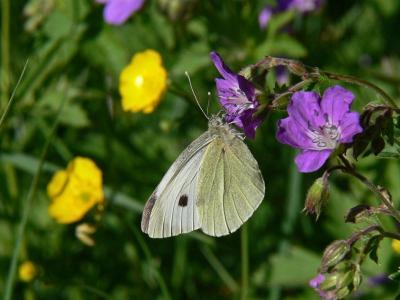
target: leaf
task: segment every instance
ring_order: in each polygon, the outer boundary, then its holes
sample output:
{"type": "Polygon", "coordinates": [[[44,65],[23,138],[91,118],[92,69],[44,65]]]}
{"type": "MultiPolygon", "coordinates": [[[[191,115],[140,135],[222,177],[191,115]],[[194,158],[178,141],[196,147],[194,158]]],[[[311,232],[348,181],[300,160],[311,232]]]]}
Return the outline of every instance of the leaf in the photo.
{"type": "Polygon", "coordinates": [[[384,139],[380,136],[378,136],[374,138],[371,143],[371,147],[374,154],[377,155],[385,148],[385,143],[384,139]]]}
{"type": "MultiPolygon", "coordinates": [[[[391,279],[391,280],[400,282],[400,267],[397,271],[389,275],[389,279],[391,279]]],[[[399,297],[398,295],[397,297],[399,297]]]]}
{"type": "Polygon", "coordinates": [[[320,263],[320,257],[303,248],[294,246],[290,248],[288,252],[278,254],[272,257],[271,262],[271,275],[269,285],[278,285],[290,287],[302,286],[315,276],[316,271],[320,263]]]}
{"type": "Polygon", "coordinates": [[[381,235],[378,235],[371,237],[370,240],[369,239],[366,251],[367,254],[369,251],[369,256],[371,260],[378,264],[378,257],[377,253],[379,246],[379,245],[383,238],[381,235]]]}
{"type": "Polygon", "coordinates": [[[345,222],[348,223],[356,223],[357,221],[358,216],[363,213],[368,211],[370,208],[370,206],[365,204],[360,204],[350,209],[347,214],[345,218],[345,222]]]}

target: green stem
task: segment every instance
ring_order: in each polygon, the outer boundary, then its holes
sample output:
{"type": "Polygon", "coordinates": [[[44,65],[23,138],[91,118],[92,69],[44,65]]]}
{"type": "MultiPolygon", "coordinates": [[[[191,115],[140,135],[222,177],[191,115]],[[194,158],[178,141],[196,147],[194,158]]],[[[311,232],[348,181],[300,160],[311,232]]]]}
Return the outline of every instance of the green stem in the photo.
{"type": "Polygon", "coordinates": [[[248,224],[246,223],[242,225],[241,234],[241,273],[242,279],[241,277],[242,282],[241,289],[241,300],[244,300],[248,299],[249,281],[249,267],[248,238],[248,224]]]}
{"type": "Polygon", "coordinates": [[[384,204],[391,212],[393,217],[399,222],[400,222],[400,214],[399,212],[393,205],[390,198],[384,193],[376,186],[364,176],[361,174],[353,170],[350,170],[346,168],[345,171],[346,172],[354,176],[375,194],[381,199],[384,204]]]}
{"type": "Polygon", "coordinates": [[[26,70],[28,65],[29,59],[27,59],[20,76],[7,104],[3,113],[0,119],[0,130],[1,130],[3,123],[7,115],[14,100],[16,91],[18,88],[21,82],[26,70]]]}
{"type": "Polygon", "coordinates": [[[391,213],[392,216],[400,223],[400,213],[393,205],[389,195],[361,174],[357,172],[354,168],[343,155],[339,155],[340,159],[345,166],[339,166],[331,168],[330,171],[338,169],[342,170],[342,171],[355,177],[362,183],[371,191],[380,198],[383,203],[391,213]]]}
{"type": "MultiPolygon", "coordinates": [[[[153,260],[152,255],[149,249],[142,236],[134,226],[130,225],[134,234],[135,235],[142,250],[144,252],[145,256],[150,264],[153,260]]],[[[169,292],[165,281],[158,267],[155,266],[156,277],[162,293],[164,298],[162,299],[166,300],[170,300],[172,299],[169,292]]]]}
{"type": "Polygon", "coordinates": [[[2,17],[1,26],[2,30],[1,35],[1,70],[0,74],[1,80],[1,96],[0,107],[2,110],[4,106],[5,107],[9,97],[10,73],[10,0],[2,0],[1,9],[1,19],[2,17]]]}
{"type": "Polygon", "coordinates": [[[318,68],[307,66],[295,60],[268,56],[258,62],[253,66],[254,68],[259,67],[265,70],[275,67],[280,66],[285,66],[292,73],[305,79],[320,80],[321,76],[325,76],[333,80],[337,80],[361,86],[366,87],[373,90],[382,96],[385,103],[399,110],[399,108],[394,99],[390,96],[383,90],[374,84],[368,81],[352,76],[348,75],[344,75],[326,71],[323,71],[318,68]]]}
{"type": "Polygon", "coordinates": [[[320,71],[320,75],[321,74],[328,77],[329,78],[334,80],[338,80],[354,84],[361,86],[366,87],[373,90],[382,96],[386,104],[390,105],[394,108],[398,109],[399,107],[396,103],[394,99],[390,96],[383,90],[374,84],[368,81],[348,75],[343,75],[325,71],[320,71]]]}
{"type": "Polygon", "coordinates": [[[65,96],[61,103],[58,111],[50,134],[46,141],[45,145],[42,151],[38,167],[31,184],[26,198],[25,204],[20,223],[18,229],[14,248],[10,265],[6,281],[5,290],[3,300],[10,300],[12,297],[13,289],[16,273],[18,259],[26,227],[27,222],[31,209],[34,197],[38,186],[39,180],[43,167],[47,153],[53,137],[57,128],[59,122],[59,118],[65,102],[66,98],[65,96]]]}
{"type": "Polygon", "coordinates": [[[201,247],[201,251],[206,259],[210,265],[215,271],[219,276],[220,278],[224,283],[232,292],[236,292],[239,288],[235,280],[229,273],[220,261],[211,250],[206,246],[201,247]]]}

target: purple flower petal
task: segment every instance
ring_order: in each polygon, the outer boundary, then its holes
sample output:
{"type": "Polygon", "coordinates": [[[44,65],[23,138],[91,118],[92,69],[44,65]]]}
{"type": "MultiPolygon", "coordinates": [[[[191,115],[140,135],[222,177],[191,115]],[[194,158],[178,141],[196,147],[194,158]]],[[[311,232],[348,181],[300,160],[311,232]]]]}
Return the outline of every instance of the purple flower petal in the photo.
{"type": "Polygon", "coordinates": [[[256,129],[261,123],[261,118],[254,118],[253,115],[259,105],[258,101],[256,100],[255,89],[251,82],[242,76],[233,72],[228,66],[227,67],[217,52],[211,52],[210,56],[214,64],[223,78],[215,78],[219,100],[221,104],[227,113],[225,118],[226,122],[233,123],[242,129],[249,138],[254,138],[256,129]]]}
{"type": "Polygon", "coordinates": [[[326,150],[305,150],[298,154],[295,159],[295,162],[299,171],[299,172],[306,173],[313,172],[321,168],[328,158],[333,151],[334,150],[326,150]]]}
{"type": "Polygon", "coordinates": [[[308,130],[310,126],[316,128],[325,124],[321,110],[319,102],[320,102],[320,97],[317,93],[313,92],[296,92],[292,97],[291,101],[288,107],[288,113],[303,130],[308,130]]]}
{"type": "Polygon", "coordinates": [[[297,92],[293,94],[291,101],[287,108],[289,116],[285,119],[279,120],[278,125],[277,138],[280,142],[302,150],[295,160],[300,172],[310,172],[318,170],[324,163],[339,143],[351,143],[355,134],[359,133],[363,130],[360,125],[359,114],[355,112],[350,112],[350,106],[355,96],[349,91],[339,86],[334,86],[326,90],[321,101],[318,94],[314,92],[297,92]]]}
{"type": "Polygon", "coordinates": [[[241,124],[242,125],[238,124],[239,127],[243,129],[244,132],[249,138],[254,139],[256,130],[261,123],[262,119],[253,117],[253,112],[254,114],[255,110],[247,110],[239,117],[241,124]]]}
{"type": "Polygon", "coordinates": [[[289,145],[295,148],[304,149],[308,149],[312,148],[312,144],[311,140],[292,118],[288,117],[289,118],[282,119],[278,121],[278,130],[276,136],[277,140],[282,143],[289,145]]]}
{"type": "Polygon", "coordinates": [[[352,92],[342,87],[337,85],[338,86],[331,87],[325,90],[321,103],[321,107],[323,112],[330,123],[337,126],[344,115],[346,113],[350,110],[350,106],[354,99],[355,98],[352,92]]]}
{"type": "Polygon", "coordinates": [[[275,69],[276,76],[276,80],[279,86],[281,86],[287,84],[288,84],[289,80],[289,73],[285,66],[277,66],[275,69]]]}
{"type": "Polygon", "coordinates": [[[360,118],[359,113],[355,112],[347,112],[343,117],[339,125],[341,130],[341,136],[339,141],[342,143],[350,143],[353,141],[353,137],[357,134],[363,131],[363,129],[360,124],[360,118]]]}
{"type": "Polygon", "coordinates": [[[216,52],[211,52],[210,55],[212,61],[219,72],[226,80],[236,81],[236,74],[233,72],[231,70],[223,61],[219,54],[216,52]]]}
{"type": "Polygon", "coordinates": [[[254,103],[255,101],[255,89],[252,83],[246,79],[242,76],[238,74],[237,75],[237,80],[240,90],[244,92],[247,98],[248,99],[252,102],[254,103]]]}
{"type": "Polygon", "coordinates": [[[258,22],[259,20],[259,25],[261,29],[265,29],[267,26],[274,12],[273,8],[270,6],[265,6],[261,11],[259,15],[258,22]]]}
{"type": "Polygon", "coordinates": [[[317,289],[321,283],[325,280],[325,276],[322,274],[318,274],[318,275],[309,281],[310,288],[311,286],[312,288],[317,289]]]}
{"type": "Polygon", "coordinates": [[[145,0],[108,0],[105,7],[104,12],[104,18],[107,23],[115,25],[119,25],[123,23],[135,12],[140,9],[143,5],[145,0]]]}

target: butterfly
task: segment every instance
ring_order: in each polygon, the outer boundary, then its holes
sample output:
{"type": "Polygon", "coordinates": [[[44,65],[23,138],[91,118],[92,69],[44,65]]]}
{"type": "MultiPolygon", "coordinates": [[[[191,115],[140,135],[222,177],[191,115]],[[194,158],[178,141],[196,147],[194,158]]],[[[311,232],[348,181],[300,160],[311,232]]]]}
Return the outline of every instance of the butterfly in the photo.
{"type": "Polygon", "coordinates": [[[153,238],[165,238],[201,229],[205,234],[218,237],[232,233],[247,221],[263,200],[265,192],[265,184],[257,162],[244,142],[242,134],[218,116],[213,116],[209,118],[208,130],[191,143],[179,156],[169,169],[147,201],[142,215],[141,230],[153,238]]]}

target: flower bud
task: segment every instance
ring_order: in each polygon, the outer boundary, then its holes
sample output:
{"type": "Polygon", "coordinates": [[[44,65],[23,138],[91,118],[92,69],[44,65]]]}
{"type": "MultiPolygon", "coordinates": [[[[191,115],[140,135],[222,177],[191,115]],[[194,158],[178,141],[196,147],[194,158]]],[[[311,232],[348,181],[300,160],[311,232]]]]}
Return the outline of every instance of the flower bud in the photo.
{"type": "Polygon", "coordinates": [[[332,274],[325,274],[325,280],[319,285],[319,289],[322,291],[328,291],[335,288],[336,286],[337,281],[338,277],[338,274],[334,273],[332,274]]]}
{"type": "Polygon", "coordinates": [[[321,267],[323,270],[327,270],[330,267],[334,266],[344,259],[344,257],[348,254],[351,249],[350,245],[344,240],[337,240],[332,243],[325,249],[322,260],[321,267]]]}
{"type": "Polygon", "coordinates": [[[336,298],[333,299],[343,299],[349,295],[351,291],[347,286],[345,287],[344,287],[338,290],[335,294],[336,298]]]}
{"type": "Polygon", "coordinates": [[[321,213],[322,207],[329,198],[329,187],[328,176],[324,175],[324,176],[316,179],[313,184],[308,191],[303,211],[307,212],[305,213],[315,214],[317,219],[321,213]]]}
{"type": "Polygon", "coordinates": [[[353,270],[349,270],[348,272],[343,273],[338,276],[337,285],[338,289],[349,286],[353,282],[354,274],[355,273],[353,270]]]}

